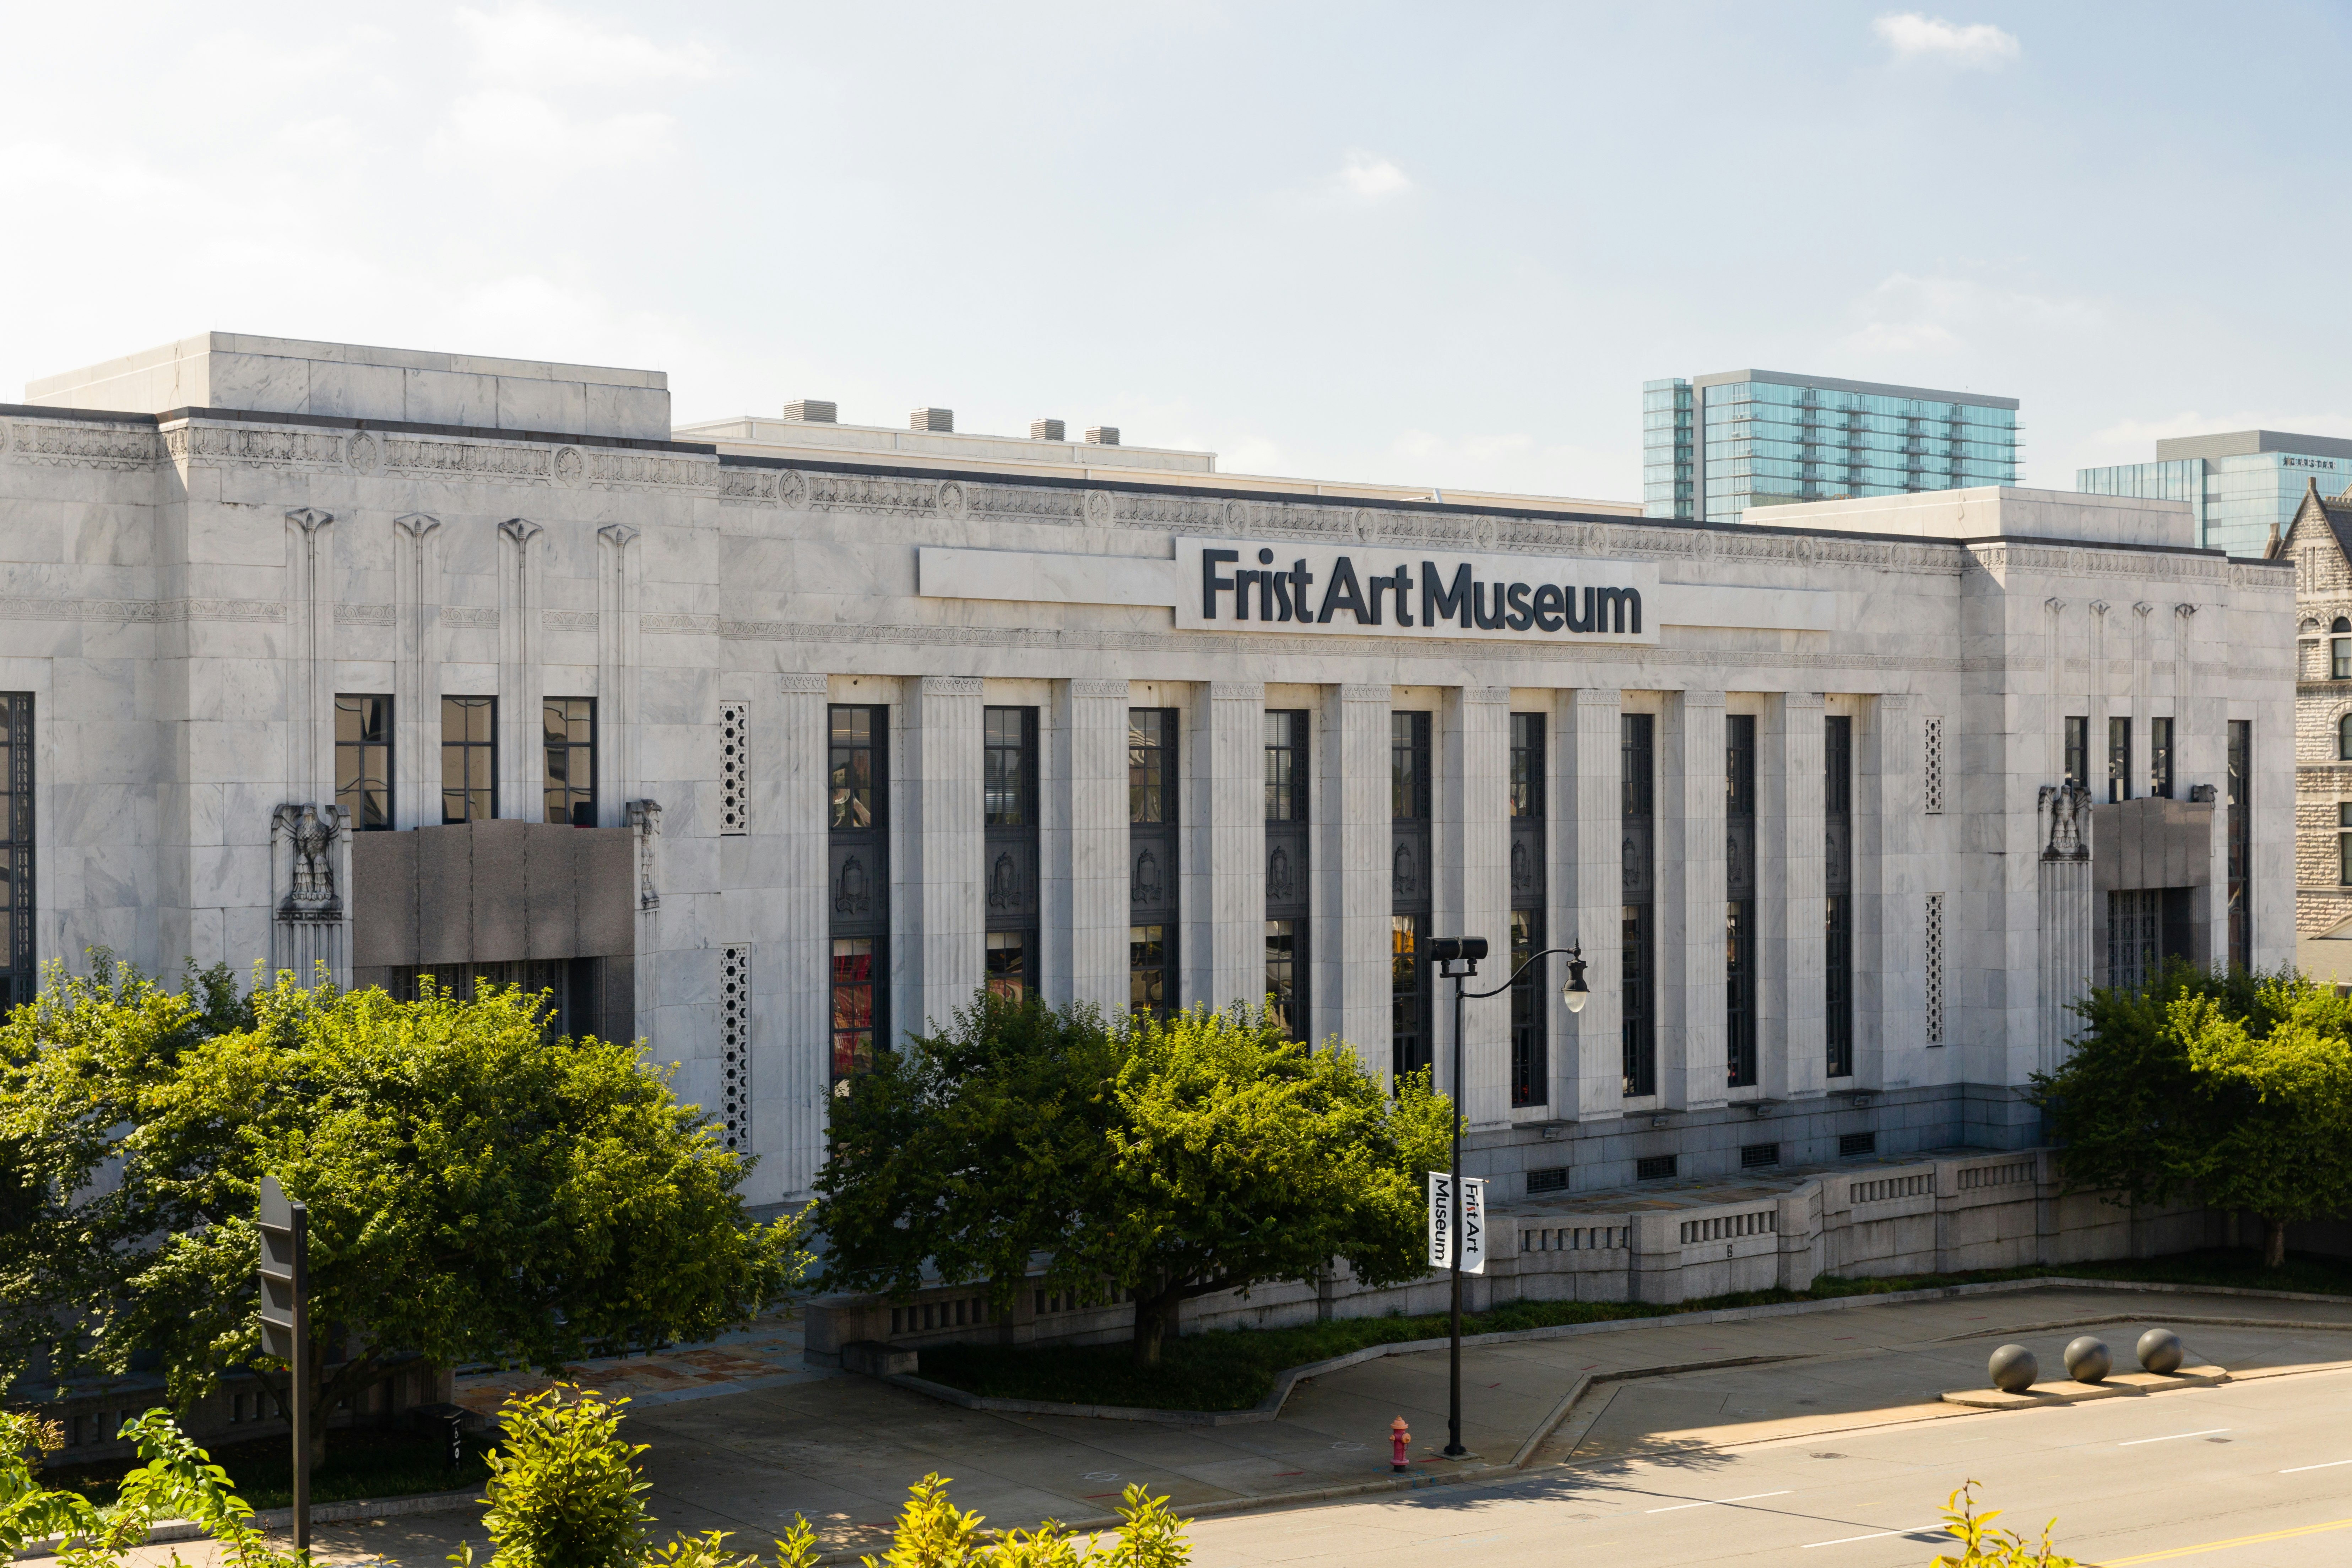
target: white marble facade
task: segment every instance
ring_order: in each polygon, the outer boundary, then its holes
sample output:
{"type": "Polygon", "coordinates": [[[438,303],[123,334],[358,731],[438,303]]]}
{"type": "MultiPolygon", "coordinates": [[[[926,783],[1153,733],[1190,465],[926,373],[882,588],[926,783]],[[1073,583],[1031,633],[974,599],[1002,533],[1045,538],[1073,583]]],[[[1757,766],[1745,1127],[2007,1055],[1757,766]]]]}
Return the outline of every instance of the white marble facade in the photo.
{"type": "MultiPolygon", "coordinates": [[[[2195,551],[2185,505],[2000,489],[1781,509],[1739,530],[1610,516],[1215,490],[1133,479],[895,469],[667,440],[660,374],[213,337],[39,384],[34,404],[0,407],[0,690],[32,697],[36,954],[79,969],[100,944],[152,969],[326,951],[273,938],[292,852],[272,844],[279,807],[333,802],[333,694],[394,693],[398,826],[438,823],[438,697],[500,698],[500,815],[539,816],[542,769],[532,722],[542,694],[598,699],[598,823],[623,827],[628,802],[657,803],[635,956],[635,1029],[698,1103],[719,1099],[721,953],[748,950],[754,1201],[804,1194],[821,1151],[827,1063],[827,703],[889,708],[890,1020],[942,1019],[982,976],[982,710],[1029,706],[1038,712],[1037,982],[1049,996],[1121,1006],[1127,996],[1127,709],[1178,710],[1181,999],[1223,1005],[1259,989],[1265,892],[1261,715],[1268,706],[1309,711],[1313,1028],[1389,1065],[1391,710],[1431,713],[1434,930],[1507,938],[1509,714],[1546,716],[1547,930],[1591,961],[1592,1004],[1572,1017],[1547,984],[1549,1071],[1542,1105],[1510,1105],[1505,997],[1466,1013],[1474,1157],[1497,1175],[1569,1164],[1576,1188],[1629,1180],[1635,1158],[1675,1151],[1685,1175],[1735,1168],[1755,1126],[1783,1118],[1791,1159],[1866,1127],[1887,1152],[2034,1138],[2015,1092],[2047,1058],[2038,792],[2061,779],[2063,715],[2175,717],[2179,797],[2224,780],[2227,725],[2251,723],[2250,957],[2267,967],[2293,954],[2294,583],[2290,567],[2195,551]],[[1178,626],[1181,539],[1401,562],[1444,556],[1625,563],[1655,580],[1653,624],[1639,640],[1178,626]],[[1629,1100],[1620,1070],[1620,723],[1654,716],[1658,1092],[1629,1100]],[[1726,1088],[1724,955],[1726,721],[1756,720],[1759,1082],[1726,1088]],[[1854,1071],[1830,1079],[1824,1056],[1823,720],[1852,721],[1854,1071]],[[919,561],[922,549],[1084,558],[1041,601],[966,596],[919,561]],[[1941,907],[1941,1040],[1929,1041],[1924,925],[1931,895],[1941,907]],[[722,824],[722,704],[737,716],[742,755],[735,833],[722,824]],[[1125,583],[1114,603],[1084,602],[1095,578],[1125,583]]],[[[2226,809],[2214,811],[2200,941],[2226,952],[2226,809]]]]}

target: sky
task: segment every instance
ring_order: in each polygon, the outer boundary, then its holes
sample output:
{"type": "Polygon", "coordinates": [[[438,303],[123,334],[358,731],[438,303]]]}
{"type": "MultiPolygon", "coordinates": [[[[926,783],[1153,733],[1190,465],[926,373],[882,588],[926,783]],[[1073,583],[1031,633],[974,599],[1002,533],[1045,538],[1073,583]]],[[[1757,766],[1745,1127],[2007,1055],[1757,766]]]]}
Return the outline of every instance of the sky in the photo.
{"type": "Polygon", "coordinates": [[[1720,5],[62,5],[0,1],[0,401],[26,381],[212,330],[667,370],[679,424],[830,397],[846,422],[898,426],[914,406],[952,407],[959,430],[1024,433],[1035,416],[1120,426],[1129,444],[1213,449],[1224,470],[1638,500],[1642,381],[1752,366],[2020,397],[2026,484],[2071,489],[2077,467],[2149,458],[2159,437],[2256,426],[2352,437],[2352,138],[2344,131],[2352,4],[1720,5]]]}

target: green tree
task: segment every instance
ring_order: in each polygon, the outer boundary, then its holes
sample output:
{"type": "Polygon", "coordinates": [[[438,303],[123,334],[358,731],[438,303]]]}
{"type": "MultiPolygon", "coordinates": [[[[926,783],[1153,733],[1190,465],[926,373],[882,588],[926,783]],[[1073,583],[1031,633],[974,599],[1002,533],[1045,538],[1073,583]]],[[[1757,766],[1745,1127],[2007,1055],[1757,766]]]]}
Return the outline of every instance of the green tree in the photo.
{"type": "Polygon", "coordinates": [[[256,1210],[260,1176],[269,1173],[309,1208],[315,1450],[322,1454],[326,1413],[419,1358],[437,1367],[475,1360],[521,1362],[546,1369],[608,1345],[705,1338],[766,1308],[794,1282],[803,1263],[793,1223],[750,1224],[738,1192],[748,1163],[718,1146],[701,1116],[631,1044],[548,1038],[540,1001],[509,988],[464,1001],[431,987],[415,1003],[278,979],[240,1005],[224,1004],[217,984],[173,994],[123,966],[94,979],[51,974],[41,996],[0,1024],[0,1147],[14,1158],[13,1191],[39,1195],[0,1231],[0,1378],[11,1384],[37,1363],[53,1378],[124,1372],[142,1351],[159,1356],[173,1403],[184,1409],[226,1376],[254,1374],[280,1404],[258,1352],[256,1210]]]}
{"type": "Polygon", "coordinates": [[[926,1258],[944,1279],[989,1281],[998,1309],[1009,1306],[1035,1253],[1045,1255],[1045,1285],[1099,1299],[1135,1296],[1135,1359],[1154,1363],[1185,1300],[1281,1280],[1312,1281],[1339,1258],[1366,1283],[1390,1284],[1422,1274],[1423,1172],[1444,1162],[1450,1109],[1421,1073],[1404,1080],[1392,1100],[1344,1045],[1318,1050],[1292,1042],[1259,1010],[1192,1011],[1165,1021],[1134,1016],[1108,1029],[1089,1008],[1055,1009],[982,995],[941,1035],[914,1040],[834,1103],[834,1158],[819,1179],[814,1222],[827,1237],[826,1285],[905,1296],[921,1286],[926,1258]]]}
{"type": "Polygon", "coordinates": [[[2109,1190],[2137,1203],[2162,1203],[2190,1195],[2220,1208],[2252,1211],[2264,1222],[2264,1263],[2284,1264],[2286,1224],[2352,1210],[2352,1003],[2299,975],[2212,974],[2177,962],[2143,991],[2095,989],[2076,1007],[2086,1026],[2063,1068],[2035,1081],[2070,1191],[2109,1190]]]}

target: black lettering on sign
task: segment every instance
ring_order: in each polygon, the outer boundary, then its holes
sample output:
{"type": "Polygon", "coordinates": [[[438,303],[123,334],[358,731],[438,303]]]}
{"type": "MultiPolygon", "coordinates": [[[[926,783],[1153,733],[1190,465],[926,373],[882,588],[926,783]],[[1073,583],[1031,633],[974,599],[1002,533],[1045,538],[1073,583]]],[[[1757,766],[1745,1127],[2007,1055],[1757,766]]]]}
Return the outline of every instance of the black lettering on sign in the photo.
{"type": "Polygon", "coordinates": [[[1566,627],[1570,633],[1588,633],[1593,629],[1594,590],[1587,586],[1583,591],[1583,613],[1580,618],[1576,615],[1577,598],[1575,587],[1571,584],[1566,588],[1566,627]]]}
{"type": "MultiPolygon", "coordinates": [[[[1622,633],[1628,631],[1627,621],[1630,609],[1631,630],[1634,635],[1641,632],[1641,598],[1638,591],[1627,588],[1604,588],[1598,590],[1598,601],[1591,629],[1597,632],[1612,629],[1603,624],[1612,607],[1615,610],[1614,632],[1622,633]]],[[[1593,595],[1594,590],[1587,589],[1588,596],[1593,595]]]]}
{"type": "Polygon", "coordinates": [[[1507,595],[1508,612],[1506,617],[1506,624],[1510,629],[1523,631],[1532,625],[1533,617],[1528,600],[1530,586],[1523,583],[1513,583],[1509,587],[1507,595]]]}
{"type": "Polygon", "coordinates": [[[1549,633],[1559,631],[1563,623],[1563,593],[1559,585],[1547,584],[1538,585],[1534,590],[1531,607],[1532,621],[1538,629],[1549,633]]]}
{"type": "Polygon", "coordinates": [[[1498,629],[1505,624],[1505,585],[1501,584],[1474,584],[1472,595],[1475,624],[1478,629],[1498,629]],[[1492,589],[1492,615],[1489,615],[1486,602],[1488,587],[1492,589]]]}
{"type": "Polygon", "coordinates": [[[1240,558],[1237,551],[1211,549],[1203,551],[1202,564],[1202,618],[1213,621],[1217,617],[1217,594],[1235,588],[1235,579],[1220,575],[1217,569],[1221,563],[1237,562],[1240,558]]]}
{"type": "Polygon", "coordinates": [[[1307,585],[1316,580],[1313,574],[1306,570],[1307,563],[1304,558],[1296,559],[1290,574],[1292,580],[1292,591],[1296,607],[1293,615],[1286,617],[1304,623],[1311,619],[1307,591],[1307,585]]]}
{"type": "Polygon", "coordinates": [[[1350,610],[1360,625],[1367,624],[1366,605],[1349,557],[1341,555],[1337,558],[1321,607],[1316,618],[1318,624],[1329,623],[1339,609],[1350,610]]]}
{"type": "Polygon", "coordinates": [[[1473,583],[1471,564],[1465,563],[1456,571],[1450,590],[1444,584],[1434,563],[1424,561],[1422,570],[1422,620],[1431,626],[1448,617],[1457,618],[1465,630],[1474,626],[1473,583]]]}
{"type": "Polygon", "coordinates": [[[1410,606],[1410,595],[1413,584],[1410,568],[1401,564],[1394,573],[1397,622],[1402,626],[1411,626],[1416,624],[1410,606]]]}

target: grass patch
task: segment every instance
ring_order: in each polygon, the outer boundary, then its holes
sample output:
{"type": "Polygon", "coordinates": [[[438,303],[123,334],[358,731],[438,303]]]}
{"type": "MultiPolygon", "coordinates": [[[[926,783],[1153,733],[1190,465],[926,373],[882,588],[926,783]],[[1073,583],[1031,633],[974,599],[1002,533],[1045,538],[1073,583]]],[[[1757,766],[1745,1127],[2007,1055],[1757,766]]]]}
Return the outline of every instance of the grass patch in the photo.
{"type": "MultiPolygon", "coordinates": [[[[430,1433],[340,1427],[330,1434],[327,1459],[311,1470],[310,1498],[313,1504],[478,1489],[488,1479],[487,1446],[468,1436],[462,1467],[450,1467],[446,1437],[430,1433]]],[[[282,1435],[273,1438],[207,1447],[213,1461],[227,1471],[238,1495],[257,1510],[289,1507],[292,1501],[290,1442],[282,1435]]],[[[79,1491],[100,1506],[113,1501],[120,1478],[138,1465],[135,1459],[125,1458],[91,1464],[56,1467],[43,1472],[44,1485],[79,1491]]]]}
{"type": "MultiPolygon", "coordinates": [[[[1137,1368],[1126,1345],[1047,1346],[953,1345],[924,1348],[919,1356],[919,1376],[979,1395],[1160,1409],[1221,1411],[1252,1407],[1266,1395],[1281,1370],[1375,1345],[1445,1337],[1450,1321],[1444,1314],[1399,1315],[1274,1329],[1217,1331],[1168,1341],[1159,1367],[1137,1368]]],[[[1679,1303],[1519,1301],[1464,1317],[1465,1335],[2006,1280],[2062,1277],[2242,1287],[2352,1295],[2352,1261],[2294,1254],[2281,1269],[2265,1269],[2253,1249],[2212,1249],[2157,1258],[1864,1279],[1819,1276],[1807,1292],[1771,1290],[1732,1294],[1679,1303]]]]}

